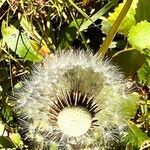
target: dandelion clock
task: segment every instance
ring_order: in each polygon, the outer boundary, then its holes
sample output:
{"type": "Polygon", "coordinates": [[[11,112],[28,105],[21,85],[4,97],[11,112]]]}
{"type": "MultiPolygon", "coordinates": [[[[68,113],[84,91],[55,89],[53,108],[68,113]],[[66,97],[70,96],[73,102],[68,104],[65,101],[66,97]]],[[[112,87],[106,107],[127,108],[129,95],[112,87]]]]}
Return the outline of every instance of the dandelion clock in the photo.
{"type": "Polygon", "coordinates": [[[21,114],[19,120],[20,126],[26,137],[26,138],[39,144],[41,149],[55,143],[57,144],[59,149],[100,149],[106,149],[107,145],[112,141],[119,141],[120,137],[124,135],[127,127],[127,122],[131,117],[131,113],[128,109],[136,110],[136,100],[132,98],[132,101],[125,92],[123,75],[119,72],[117,68],[109,63],[109,61],[104,61],[96,54],[92,54],[91,52],[77,51],[73,51],[63,52],[60,54],[56,54],[52,57],[47,58],[42,65],[38,65],[34,67],[32,74],[29,78],[24,81],[22,89],[16,91],[15,96],[17,101],[16,106],[17,110],[21,114]]]}

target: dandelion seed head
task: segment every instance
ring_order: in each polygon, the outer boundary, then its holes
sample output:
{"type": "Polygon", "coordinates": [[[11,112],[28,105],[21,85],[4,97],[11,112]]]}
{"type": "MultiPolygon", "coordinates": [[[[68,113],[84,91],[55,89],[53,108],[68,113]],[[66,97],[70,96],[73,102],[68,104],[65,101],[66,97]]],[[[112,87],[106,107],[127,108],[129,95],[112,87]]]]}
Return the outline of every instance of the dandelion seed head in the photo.
{"type": "Polygon", "coordinates": [[[63,52],[60,54],[56,54],[51,58],[47,58],[43,65],[35,66],[32,75],[29,79],[25,79],[23,88],[16,92],[17,103],[17,107],[21,113],[26,114],[25,120],[29,126],[28,136],[32,139],[40,139],[42,143],[46,143],[46,145],[52,142],[71,144],[87,144],[91,145],[95,139],[98,143],[98,140],[106,142],[117,138],[118,134],[114,132],[119,132],[113,128],[118,127],[123,130],[126,125],[125,120],[129,118],[123,113],[121,108],[124,102],[123,97],[123,93],[120,89],[124,80],[122,75],[115,66],[111,65],[109,61],[102,61],[97,54],[94,55],[90,52],[77,51],[77,52],[70,51],[68,52],[63,52]],[[99,133],[99,136],[92,136],[96,133],[99,133]]]}

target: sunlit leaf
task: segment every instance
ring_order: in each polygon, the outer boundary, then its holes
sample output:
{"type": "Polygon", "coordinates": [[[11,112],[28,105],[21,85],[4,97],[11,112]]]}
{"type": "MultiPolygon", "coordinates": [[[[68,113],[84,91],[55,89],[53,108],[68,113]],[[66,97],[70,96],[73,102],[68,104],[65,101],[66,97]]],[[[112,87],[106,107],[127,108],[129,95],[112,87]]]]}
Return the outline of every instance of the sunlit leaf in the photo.
{"type": "Polygon", "coordinates": [[[80,31],[82,31],[86,29],[93,23],[98,19],[100,19],[100,17],[104,14],[114,5],[115,5],[115,2],[117,1],[113,0],[109,2],[107,2],[109,3],[105,5],[105,6],[92,16],[91,15],[90,19],[86,20],[81,26],[79,30],[80,31]]]}
{"type": "MultiPolygon", "coordinates": [[[[131,6],[131,7],[128,12],[121,25],[118,31],[118,32],[123,34],[127,36],[129,31],[132,26],[136,24],[136,21],[134,17],[135,13],[135,10],[138,0],[134,0],[131,6]]],[[[119,4],[117,8],[115,9],[113,13],[109,13],[109,15],[108,20],[104,20],[106,21],[101,24],[105,26],[106,23],[108,25],[106,26],[107,28],[109,24],[112,26],[118,16],[122,9],[125,3],[125,0],[124,2],[119,4]]],[[[102,27],[102,28],[104,32],[108,32],[110,30],[108,27],[106,31],[105,27],[102,27]]]]}
{"type": "Polygon", "coordinates": [[[92,22],[91,18],[79,7],[76,5],[76,2],[75,4],[73,0],[68,0],[70,4],[74,6],[86,19],[91,20],[91,22],[92,22]]]}
{"type": "MultiPolygon", "coordinates": [[[[43,57],[42,56],[42,55],[38,53],[38,49],[35,49],[33,47],[33,40],[31,40],[25,35],[27,34],[20,33],[19,30],[18,30],[13,26],[12,25],[8,26],[7,25],[5,21],[3,21],[2,24],[2,31],[1,29],[2,33],[3,39],[7,44],[10,49],[14,52],[19,55],[19,57],[29,60],[34,62],[41,61],[43,57]]],[[[34,47],[37,47],[38,48],[38,45],[35,41],[34,43],[34,47]]]]}
{"type": "Polygon", "coordinates": [[[125,139],[127,143],[127,147],[131,147],[130,148],[132,147],[133,149],[136,148],[140,148],[143,143],[148,140],[150,140],[150,138],[145,134],[147,133],[145,133],[136,126],[136,125],[129,123],[129,131],[125,139]]]}
{"type": "Polygon", "coordinates": [[[42,38],[38,33],[35,28],[35,27],[32,23],[31,24],[29,20],[26,20],[28,19],[24,16],[21,16],[21,19],[20,24],[25,31],[27,34],[28,32],[28,36],[29,35],[35,40],[38,42],[43,42],[41,43],[46,44],[44,41],[43,39],[42,41],[42,38]]]}
{"type": "Polygon", "coordinates": [[[103,17],[105,18],[102,18],[101,27],[102,32],[104,33],[108,33],[111,27],[111,23],[109,22],[107,18],[103,17]]]}
{"type": "Polygon", "coordinates": [[[53,150],[58,150],[58,145],[56,143],[52,142],[50,145],[50,149],[53,150]]]}
{"type": "Polygon", "coordinates": [[[4,106],[3,104],[2,110],[2,114],[7,123],[13,120],[12,110],[12,106],[9,104],[5,104],[4,106]]]}
{"type": "Polygon", "coordinates": [[[150,48],[150,23],[146,21],[141,21],[141,22],[131,28],[128,36],[128,40],[133,47],[139,50],[146,49],[146,48],[150,48]]]}
{"type": "Polygon", "coordinates": [[[22,147],[23,145],[23,141],[22,143],[21,136],[17,133],[12,133],[14,134],[10,134],[10,136],[9,136],[12,141],[16,147],[22,147]]]}
{"type": "Polygon", "coordinates": [[[123,110],[121,110],[125,116],[127,116],[131,118],[135,116],[139,105],[140,100],[140,96],[136,93],[130,93],[129,95],[128,93],[126,97],[124,97],[124,102],[121,106],[121,109],[123,110]]]}

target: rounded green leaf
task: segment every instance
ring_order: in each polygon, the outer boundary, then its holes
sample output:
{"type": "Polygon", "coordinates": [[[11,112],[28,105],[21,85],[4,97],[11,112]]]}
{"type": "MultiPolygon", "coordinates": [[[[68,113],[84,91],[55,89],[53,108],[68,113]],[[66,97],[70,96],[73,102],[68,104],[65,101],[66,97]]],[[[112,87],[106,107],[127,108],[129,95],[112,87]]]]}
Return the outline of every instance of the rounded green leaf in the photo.
{"type": "Polygon", "coordinates": [[[150,23],[146,21],[143,21],[137,24],[137,25],[132,27],[130,30],[128,37],[128,40],[131,45],[135,48],[139,50],[150,48],[150,23]]]}

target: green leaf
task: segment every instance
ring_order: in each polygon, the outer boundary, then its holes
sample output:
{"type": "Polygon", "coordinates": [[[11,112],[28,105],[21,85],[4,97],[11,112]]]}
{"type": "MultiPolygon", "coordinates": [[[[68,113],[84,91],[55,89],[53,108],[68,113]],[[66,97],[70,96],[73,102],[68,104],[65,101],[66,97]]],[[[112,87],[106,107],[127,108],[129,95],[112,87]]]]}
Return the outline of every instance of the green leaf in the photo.
{"type": "Polygon", "coordinates": [[[38,33],[36,30],[36,29],[33,25],[28,19],[27,21],[27,19],[24,15],[20,17],[22,18],[21,19],[20,24],[27,34],[29,35],[35,40],[40,43],[42,42],[44,45],[46,44],[44,40],[42,40],[42,38],[38,33]]]}
{"type": "Polygon", "coordinates": [[[18,133],[14,133],[9,136],[12,141],[16,147],[17,147],[21,148],[23,145],[23,141],[22,143],[21,137],[18,133]]]}
{"type": "Polygon", "coordinates": [[[56,143],[52,142],[51,142],[50,146],[50,150],[58,150],[58,145],[56,143]]]}
{"type": "MultiPolygon", "coordinates": [[[[77,33],[76,35],[77,29],[75,21],[72,21],[69,25],[63,28],[60,34],[60,38],[58,42],[58,48],[61,49],[65,49],[69,47],[72,43],[76,37],[77,33]]],[[[80,27],[81,23],[82,25],[83,19],[76,19],[77,22],[80,27]]]]}
{"type": "Polygon", "coordinates": [[[127,143],[127,147],[132,147],[133,149],[136,148],[140,148],[143,143],[148,140],[150,140],[150,138],[145,134],[147,133],[145,133],[136,126],[136,125],[129,123],[129,130],[127,136],[126,135],[125,140],[127,143]]]}
{"type": "Polygon", "coordinates": [[[139,0],[137,6],[136,11],[135,18],[137,22],[144,21],[145,20],[150,21],[150,15],[149,10],[150,6],[149,8],[150,4],[150,0],[139,0]]]}
{"type": "Polygon", "coordinates": [[[150,48],[150,23],[146,21],[141,21],[141,22],[131,28],[128,36],[128,40],[131,45],[135,48],[139,50],[146,49],[146,48],[150,48]]]}
{"type": "Polygon", "coordinates": [[[7,25],[7,24],[4,20],[2,23],[1,33],[2,32],[3,39],[11,50],[17,54],[18,54],[19,57],[24,58],[30,61],[37,62],[41,61],[43,57],[42,56],[42,55],[38,53],[38,46],[36,42],[32,40],[29,39],[26,35],[27,34],[20,33],[19,30],[18,30],[13,26],[12,25],[8,26],[7,25]]]}
{"type": "Polygon", "coordinates": [[[104,17],[103,19],[102,17],[101,28],[102,32],[104,33],[108,33],[111,27],[111,24],[108,19],[104,17]]]}
{"type": "Polygon", "coordinates": [[[81,26],[79,30],[80,31],[82,31],[86,29],[93,23],[98,19],[101,19],[99,18],[103,16],[102,15],[106,13],[114,4],[115,6],[115,2],[117,2],[113,0],[109,2],[107,2],[109,3],[105,5],[105,6],[92,16],[91,15],[90,19],[86,20],[81,26]]]}
{"type": "Polygon", "coordinates": [[[15,148],[15,146],[9,137],[0,136],[0,145],[4,148],[15,148]]]}
{"type": "MultiPolygon", "coordinates": [[[[136,24],[136,21],[134,17],[135,13],[135,10],[138,0],[134,0],[128,12],[121,25],[118,31],[118,32],[127,36],[129,31],[132,26],[136,24]]],[[[107,32],[106,33],[110,30],[109,25],[110,23],[110,27],[112,26],[118,16],[122,9],[125,3],[125,0],[124,2],[119,4],[117,8],[115,9],[113,13],[109,13],[109,16],[107,20],[104,21],[106,22],[102,22],[102,28],[103,32],[107,32]],[[105,25],[108,28],[106,29],[105,30],[105,25]]]]}
{"type": "Polygon", "coordinates": [[[139,106],[140,98],[139,94],[135,93],[129,93],[131,94],[127,94],[127,96],[125,96],[123,100],[124,100],[124,101],[121,106],[121,110],[124,115],[124,116],[128,116],[128,119],[130,117],[131,118],[135,116],[138,108],[139,106]]]}
{"type": "Polygon", "coordinates": [[[145,55],[140,52],[140,51],[134,49],[132,50],[128,50],[120,51],[117,53],[115,53],[115,54],[112,58],[113,63],[118,66],[119,66],[120,70],[123,72],[126,77],[133,77],[143,64],[144,64],[145,60],[145,55]]]}
{"type": "Polygon", "coordinates": [[[147,60],[143,65],[138,72],[138,78],[140,83],[144,85],[149,85],[150,87],[150,62],[149,64],[147,60]]]}
{"type": "Polygon", "coordinates": [[[13,120],[12,111],[12,106],[9,104],[4,104],[2,108],[2,114],[7,123],[13,120]]]}
{"type": "Polygon", "coordinates": [[[92,23],[92,20],[90,18],[81,8],[76,5],[76,2],[75,4],[73,0],[68,0],[71,5],[75,7],[78,11],[79,12],[83,15],[86,19],[91,20],[92,23]]]}

